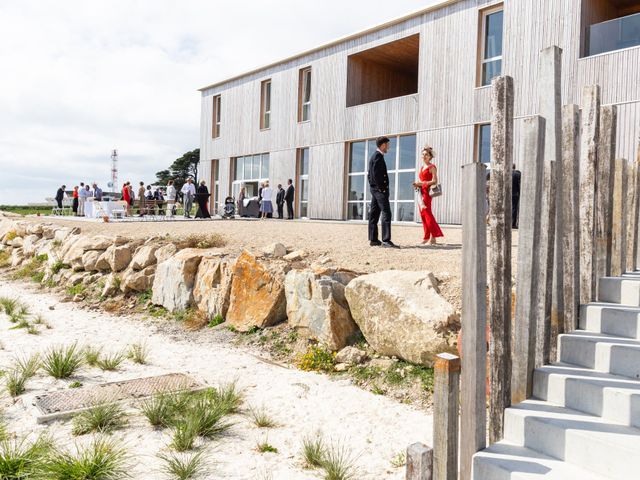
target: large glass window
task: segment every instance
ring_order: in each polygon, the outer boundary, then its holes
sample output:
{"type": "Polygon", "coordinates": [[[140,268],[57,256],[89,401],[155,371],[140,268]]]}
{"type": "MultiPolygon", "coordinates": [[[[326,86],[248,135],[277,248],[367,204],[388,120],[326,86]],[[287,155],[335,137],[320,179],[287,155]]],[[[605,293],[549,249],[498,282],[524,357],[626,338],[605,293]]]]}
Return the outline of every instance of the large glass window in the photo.
{"type": "MultiPolygon", "coordinates": [[[[415,220],[415,208],[413,184],[416,177],[416,158],[417,152],[415,135],[391,136],[389,152],[385,155],[390,185],[390,198],[393,221],[410,222],[415,220]]],[[[367,218],[368,206],[370,195],[367,178],[368,170],[368,160],[376,150],[375,138],[351,143],[349,147],[348,172],[347,187],[347,220],[363,220],[367,218]]]]}
{"type": "Polygon", "coordinates": [[[502,71],[503,33],[503,11],[501,6],[499,9],[492,9],[481,12],[482,18],[482,50],[481,48],[482,55],[480,68],[481,86],[485,86],[490,85],[493,78],[500,75],[502,71]]]}
{"type": "Polygon", "coordinates": [[[220,207],[219,202],[219,160],[211,160],[211,195],[212,193],[211,201],[213,208],[213,212],[218,212],[220,207]]]}
{"type": "Polygon", "coordinates": [[[302,148],[298,150],[298,187],[299,191],[298,200],[298,210],[300,218],[308,218],[309,188],[309,172],[310,148],[302,148]]]}
{"type": "Polygon", "coordinates": [[[221,95],[217,95],[213,97],[213,115],[212,122],[213,126],[212,131],[212,137],[216,138],[220,136],[221,124],[221,95]]]}
{"type": "Polygon", "coordinates": [[[237,198],[242,187],[245,187],[245,197],[257,197],[260,184],[269,178],[269,153],[249,156],[238,157],[233,160],[234,166],[234,173],[232,185],[232,195],[237,198]]]}
{"type": "Polygon", "coordinates": [[[490,157],[491,149],[490,151],[491,139],[491,124],[483,124],[477,126],[476,135],[476,151],[477,157],[476,162],[488,164],[490,163],[490,157]]]}
{"type": "Polygon", "coordinates": [[[300,70],[299,89],[298,121],[301,122],[309,121],[311,117],[311,67],[300,70]]]}
{"type": "Polygon", "coordinates": [[[261,110],[260,129],[270,129],[271,98],[271,80],[267,80],[262,82],[261,87],[261,110]]]}

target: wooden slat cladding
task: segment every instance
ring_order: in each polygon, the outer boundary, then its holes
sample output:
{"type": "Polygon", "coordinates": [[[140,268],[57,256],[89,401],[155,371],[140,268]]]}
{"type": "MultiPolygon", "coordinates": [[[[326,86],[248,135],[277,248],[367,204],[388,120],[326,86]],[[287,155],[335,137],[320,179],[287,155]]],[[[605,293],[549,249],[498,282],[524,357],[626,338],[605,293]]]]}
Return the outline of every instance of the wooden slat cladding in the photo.
{"type": "Polygon", "coordinates": [[[353,140],[393,134],[416,133],[418,148],[429,142],[438,152],[437,162],[445,194],[433,204],[439,222],[460,223],[460,166],[474,160],[474,129],[476,124],[489,122],[489,88],[477,88],[478,45],[481,10],[504,3],[503,73],[515,78],[515,159],[519,166],[523,159],[519,146],[522,119],[538,113],[538,77],[539,51],[555,44],[562,48],[562,104],[579,103],[583,86],[598,83],[602,86],[602,104],[618,104],[619,118],[616,157],[634,158],[640,120],[640,47],[585,58],[581,57],[584,30],[593,19],[587,12],[583,15],[583,0],[461,0],[346,40],[202,91],[201,150],[204,178],[209,178],[209,159],[220,159],[220,194],[223,199],[228,191],[230,158],[262,152],[271,152],[272,183],[279,183],[295,176],[295,148],[310,147],[309,217],[343,219],[345,144],[353,140]],[[418,93],[347,108],[348,56],[374,53],[372,48],[419,37],[418,93]],[[312,68],[310,121],[299,122],[300,70],[312,68]],[[270,130],[260,130],[260,84],[267,79],[272,80],[270,130]],[[222,107],[220,138],[213,138],[213,95],[221,95],[222,107]]]}

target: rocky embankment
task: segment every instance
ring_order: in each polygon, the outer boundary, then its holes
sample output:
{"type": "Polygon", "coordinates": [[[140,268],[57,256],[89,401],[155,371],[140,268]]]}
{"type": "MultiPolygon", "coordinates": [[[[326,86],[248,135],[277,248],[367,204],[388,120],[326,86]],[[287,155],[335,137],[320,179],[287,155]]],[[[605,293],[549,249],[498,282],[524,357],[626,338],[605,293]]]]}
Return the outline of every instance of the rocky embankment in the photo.
{"type": "MultiPolygon", "coordinates": [[[[350,346],[362,335],[377,354],[399,358],[417,364],[430,365],[435,354],[454,349],[459,323],[459,313],[439,294],[437,277],[428,272],[387,271],[364,275],[335,266],[329,257],[311,258],[303,251],[288,252],[282,244],[272,244],[257,252],[244,251],[238,256],[231,255],[223,248],[191,248],[183,242],[154,237],[145,240],[105,235],[86,236],[81,229],[45,223],[24,222],[20,217],[0,216],[0,268],[17,272],[27,272],[31,278],[48,288],[66,287],[75,301],[82,301],[84,287],[96,290],[102,300],[148,292],[153,305],[161,306],[172,313],[198,309],[207,319],[218,319],[239,332],[248,332],[286,322],[302,336],[338,353],[336,360],[348,364],[362,362],[363,352],[350,346]]],[[[205,238],[195,246],[208,246],[205,238]]]]}

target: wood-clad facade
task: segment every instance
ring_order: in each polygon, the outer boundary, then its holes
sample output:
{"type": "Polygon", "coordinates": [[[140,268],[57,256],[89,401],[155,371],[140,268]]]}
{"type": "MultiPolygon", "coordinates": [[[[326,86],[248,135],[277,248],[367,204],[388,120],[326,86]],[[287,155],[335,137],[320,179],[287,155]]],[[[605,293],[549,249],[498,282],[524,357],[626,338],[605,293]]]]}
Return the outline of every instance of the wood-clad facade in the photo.
{"type": "Polygon", "coordinates": [[[490,121],[490,87],[481,87],[479,62],[482,55],[483,11],[503,7],[502,73],[515,77],[515,163],[521,163],[520,138],[523,119],[538,113],[537,75],[539,51],[554,44],[563,48],[563,103],[579,103],[583,86],[597,83],[602,86],[603,104],[618,104],[617,157],[634,158],[640,122],[640,46],[626,48],[586,57],[586,36],[590,25],[611,15],[601,4],[626,4],[620,8],[628,9],[638,2],[615,0],[463,0],[441,2],[441,4],[265,67],[202,89],[201,124],[201,177],[212,182],[212,161],[219,175],[218,202],[233,193],[237,157],[268,154],[268,176],[273,186],[298,177],[300,149],[308,147],[308,218],[346,220],[351,218],[349,160],[351,142],[382,136],[415,135],[415,163],[416,175],[421,145],[433,145],[444,195],[434,202],[436,217],[442,223],[461,223],[461,165],[478,159],[479,126],[490,121]],[[371,102],[384,95],[384,85],[393,83],[400,92],[413,92],[411,59],[400,59],[394,68],[391,42],[402,40],[405,50],[415,43],[418,38],[417,92],[371,102]],[[309,121],[301,121],[302,69],[311,68],[309,121]],[[263,128],[262,87],[270,79],[270,109],[269,128],[263,128]],[[214,126],[214,98],[219,97],[220,126],[214,126]],[[361,64],[369,59],[378,63],[377,69],[361,64]],[[362,84],[369,78],[377,85],[362,84]],[[381,51],[368,51],[385,44],[381,51]],[[358,84],[363,92],[353,91],[358,84]]]}

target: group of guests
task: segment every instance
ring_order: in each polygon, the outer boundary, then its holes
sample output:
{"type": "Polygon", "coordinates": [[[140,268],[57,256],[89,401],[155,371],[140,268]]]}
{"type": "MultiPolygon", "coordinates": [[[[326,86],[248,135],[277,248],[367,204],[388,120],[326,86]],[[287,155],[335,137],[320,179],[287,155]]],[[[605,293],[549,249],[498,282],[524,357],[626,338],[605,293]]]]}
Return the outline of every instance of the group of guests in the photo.
{"type": "MultiPolygon", "coordinates": [[[[287,219],[292,220],[294,217],[294,207],[295,189],[292,179],[288,179],[286,189],[283,188],[282,184],[278,184],[275,194],[275,200],[279,219],[284,219],[284,207],[287,206],[287,219]]],[[[273,209],[274,190],[270,185],[270,181],[266,180],[259,185],[258,196],[259,210],[261,219],[273,218],[274,208],[273,209]]],[[[238,211],[240,216],[244,216],[245,207],[244,202],[246,198],[246,189],[243,185],[240,190],[238,198],[238,211]]]]}
{"type": "MultiPolygon", "coordinates": [[[[72,198],[72,211],[75,216],[84,216],[86,202],[91,198],[97,201],[102,201],[103,193],[102,189],[94,182],[91,186],[80,181],[80,185],[74,186],[71,194],[72,198]]],[[[63,201],[68,197],[66,191],[66,185],[62,185],[56,192],[55,200],[59,209],[63,209],[63,201]]]]}
{"type": "Polygon", "coordinates": [[[173,180],[169,180],[166,187],[159,187],[153,190],[150,184],[145,187],[144,182],[140,182],[136,198],[131,182],[124,183],[122,190],[122,200],[127,204],[126,215],[133,215],[134,205],[138,206],[138,215],[142,216],[154,213],[157,208],[159,215],[167,214],[171,216],[176,216],[177,205],[181,196],[185,218],[192,218],[191,213],[195,200],[199,207],[196,214],[196,218],[211,218],[208,208],[208,199],[210,195],[204,179],[196,189],[193,178],[188,178],[178,193],[173,180]]]}

